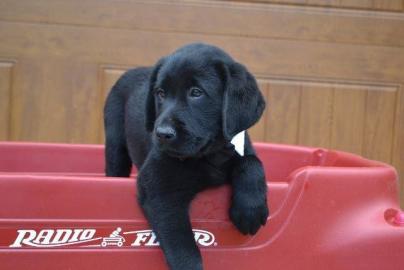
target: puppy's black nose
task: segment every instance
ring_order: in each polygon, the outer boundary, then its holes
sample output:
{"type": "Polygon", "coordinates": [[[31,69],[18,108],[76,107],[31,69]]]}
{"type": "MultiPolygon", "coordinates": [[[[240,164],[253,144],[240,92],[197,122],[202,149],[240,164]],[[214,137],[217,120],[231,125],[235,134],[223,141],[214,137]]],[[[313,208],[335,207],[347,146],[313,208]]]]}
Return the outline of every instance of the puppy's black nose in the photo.
{"type": "Polygon", "coordinates": [[[157,127],[156,130],[156,136],[161,140],[168,141],[172,140],[176,137],[176,133],[174,129],[168,126],[164,126],[162,127],[157,127]]]}

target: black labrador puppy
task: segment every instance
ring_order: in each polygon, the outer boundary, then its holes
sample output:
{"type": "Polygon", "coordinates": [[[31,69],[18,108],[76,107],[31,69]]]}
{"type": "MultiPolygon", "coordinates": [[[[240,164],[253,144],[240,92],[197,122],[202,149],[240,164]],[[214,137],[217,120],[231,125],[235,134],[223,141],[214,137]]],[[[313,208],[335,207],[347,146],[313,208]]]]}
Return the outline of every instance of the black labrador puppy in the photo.
{"type": "Polygon", "coordinates": [[[191,201],[198,192],[208,188],[228,183],[232,185],[232,204],[229,212],[232,222],[244,234],[255,234],[261,225],[265,224],[268,216],[266,183],[262,164],[256,155],[248,135],[245,131],[259,120],[266,105],[254,78],[243,65],[236,62],[222,50],[214,46],[199,43],[184,46],[170,55],[159,60],[154,67],[137,68],[127,71],[113,87],[107,99],[104,112],[106,139],[106,176],[115,176],[128,177],[133,163],[139,170],[137,185],[139,202],[149,223],[156,234],[171,270],[185,270],[202,269],[202,258],[194,239],[188,211],[191,201]],[[235,135],[241,143],[236,149],[231,142],[235,135]]]}

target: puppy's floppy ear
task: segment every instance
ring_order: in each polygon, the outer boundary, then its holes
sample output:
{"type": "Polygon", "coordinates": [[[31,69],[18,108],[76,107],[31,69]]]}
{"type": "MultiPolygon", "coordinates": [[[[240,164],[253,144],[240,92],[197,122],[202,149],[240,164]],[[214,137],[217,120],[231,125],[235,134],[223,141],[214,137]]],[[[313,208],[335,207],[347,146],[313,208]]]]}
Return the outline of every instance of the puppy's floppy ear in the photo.
{"type": "Polygon", "coordinates": [[[146,109],[145,113],[146,125],[146,130],[149,132],[153,131],[156,118],[155,102],[154,93],[155,84],[157,77],[157,75],[164,61],[164,59],[160,59],[156,64],[153,69],[153,70],[149,79],[149,87],[146,100],[146,109]]]}
{"type": "Polygon", "coordinates": [[[225,65],[225,86],[223,98],[223,111],[222,115],[223,127],[223,132],[224,136],[227,140],[231,140],[236,134],[253,126],[260,118],[265,108],[265,102],[263,97],[252,74],[242,65],[233,61],[232,63],[225,65]]]}

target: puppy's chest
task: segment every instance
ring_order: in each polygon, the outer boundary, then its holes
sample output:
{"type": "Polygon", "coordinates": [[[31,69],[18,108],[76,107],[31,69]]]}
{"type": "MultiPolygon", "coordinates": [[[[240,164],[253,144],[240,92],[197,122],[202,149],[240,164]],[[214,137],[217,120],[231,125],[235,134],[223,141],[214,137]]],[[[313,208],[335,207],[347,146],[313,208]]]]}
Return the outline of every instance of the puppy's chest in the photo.
{"type": "Polygon", "coordinates": [[[187,190],[195,192],[214,186],[225,184],[230,181],[231,169],[233,159],[236,154],[232,146],[227,149],[201,158],[194,158],[182,160],[173,157],[156,155],[146,162],[145,166],[140,171],[138,181],[150,192],[157,192],[171,190],[187,190]]]}
{"type": "MultiPolygon", "coordinates": [[[[163,182],[158,180],[158,185],[157,189],[165,191],[170,190],[179,190],[197,192],[201,191],[207,188],[224,184],[229,180],[229,172],[228,167],[214,167],[209,163],[204,160],[198,160],[196,165],[193,161],[192,164],[185,162],[180,167],[175,170],[175,173],[171,174],[168,178],[165,178],[163,182]]],[[[164,178],[159,178],[162,180],[164,178]]]]}
{"type": "Polygon", "coordinates": [[[183,181],[187,181],[189,183],[199,184],[204,186],[214,184],[223,184],[228,180],[230,172],[230,161],[228,158],[224,159],[219,157],[214,158],[208,157],[183,163],[180,170],[177,173],[178,178],[182,178],[183,181]]]}
{"type": "Polygon", "coordinates": [[[171,188],[187,189],[194,190],[202,190],[210,187],[224,184],[230,180],[230,167],[229,159],[225,159],[219,158],[214,159],[210,158],[204,158],[196,160],[182,161],[177,168],[173,169],[170,173],[170,178],[169,182],[170,183],[166,182],[162,185],[167,185],[171,188]]]}
{"type": "Polygon", "coordinates": [[[221,153],[221,154],[213,156],[207,157],[201,161],[200,168],[202,179],[201,179],[206,185],[211,186],[219,185],[224,184],[230,181],[231,172],[231,168],[233,163],[232,159],[233,153],[224,153],[226,154],[221,153]]]}

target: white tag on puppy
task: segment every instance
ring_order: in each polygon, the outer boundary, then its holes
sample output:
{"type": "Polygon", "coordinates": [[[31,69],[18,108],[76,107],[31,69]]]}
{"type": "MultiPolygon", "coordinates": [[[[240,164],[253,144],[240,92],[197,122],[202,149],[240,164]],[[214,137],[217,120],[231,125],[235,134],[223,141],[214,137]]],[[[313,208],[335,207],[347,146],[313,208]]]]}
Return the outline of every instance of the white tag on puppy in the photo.
{"type": "Polygon", "coordinates": [[[231,142],[235,147],[236,152],[241,156],[244,156],[245,138],[245,131],[241,131],[241,132],[237,134],[232,138],[231,142]]]}

